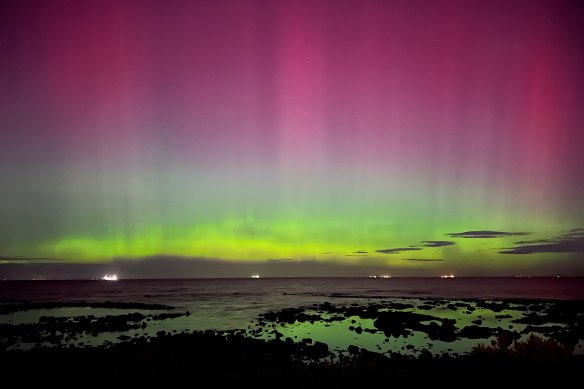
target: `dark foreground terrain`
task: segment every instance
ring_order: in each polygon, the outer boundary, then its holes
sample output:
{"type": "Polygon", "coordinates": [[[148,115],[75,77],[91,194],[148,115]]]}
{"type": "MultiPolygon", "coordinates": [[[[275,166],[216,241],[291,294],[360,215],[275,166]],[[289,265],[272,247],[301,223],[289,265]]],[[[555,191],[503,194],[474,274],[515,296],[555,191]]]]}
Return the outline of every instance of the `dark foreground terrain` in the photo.
{"type": "Polygon", "coordinates": [[[584,356],[581,352],[584,329],[584,301],[508,300],[461,300],[422,299],[408,302],[379,301],[367,304],[337,305],[329,303],[267,312],[258,317],[256,327],[229,331],[147,330],[156,324],[190,316],[190,312],[168,305],[113,302],[73,303],[39,302],[0,305],[0,314],[8,315],[45,310],[73,308],[108,310],[106,315],[64,316],[45,315],[32,322],[0,324],[0,381],[31,384],[109,385],[124,382],[149,385],[154,382],[184,382],[192,386],[215,387],[220,384],[250,384],[262,386],[334,385],[341,386],[380,383],[386,386],[399,382],[409,383],[426,382],[442,387],[519,384],[578,383],[584,370],[584,356]],[[423,334],[428,341],[394,350],[376,353],[353,344],[345,349],[333,349],[316,338],[292,338],[283,334],[300,326],[320,326],[326,331],[337,322],[346,325],[348,334],[383,334],[385,342],[395,339],[415,339],[414,333],[423,334]],[[470,353],[430,353],[432,342],[454,344],[460,340],[477,342],[470,353]],[[88,339],[103,339],[100,345],[85,343],[88,339]],[[485,321],[494,319],[498,325],[485,325],[485,321]]]}
{"type": "Polygon", "coordinates": [[[192,384],[216,385],[222,383],[292,386],[298,384],[358,384],[380,382],[391,384],[398,382],[431,382],[457,386],[491,383],[504,384],[508,382],[539,383],[544,381],[565,382],[578,382],[584,367],[584,356],[572,354],[556,341],[533,337],[524,342],[511,344],[502,338],[497,345],[477,347],[470,355],[453,358],[448,356],[433,357],[426,353],[417,358],[395,354],[388,356],[354,348],[341,357],[333,357],[326,345],[318,342],[310,344],[279,340],[266,341],[247,337],[238,331],[222,332],[207,331],[158,336],[148,339],[142,338],[101,347],[69,348],[39,348],[28,351],[5,351],[0,354],[3,382],[11,381],[31,383],[110,384],[118,382],[149,383],[156,382],[182,381],[192,384]]]}

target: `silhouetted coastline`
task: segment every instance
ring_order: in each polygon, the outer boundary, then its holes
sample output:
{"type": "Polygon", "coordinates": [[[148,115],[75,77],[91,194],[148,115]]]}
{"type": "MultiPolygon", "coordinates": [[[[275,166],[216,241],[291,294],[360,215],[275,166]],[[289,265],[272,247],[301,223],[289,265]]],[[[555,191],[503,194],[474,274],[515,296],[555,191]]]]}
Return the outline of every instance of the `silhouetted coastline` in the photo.
{"type": "Polygon", "coordinates": [[[152,380],[185,380],[207,384],[225,382],[253,383],[259,380],[284,380],[286,385],[297,383],[360,383],[386,380],[416,382],[442,377],[473,378],[495,382],[500,376],[532,382],[545,378],[560,380],[576,378],[584,365],[584,355],[580,349],[584,334],[584,301],[518,299],[496,300],[466,299],[451,300],[437,299],[417,299],[417,305],[401,301],[372,302],[366,305],[344,305],[327,302],[309,307],[292,307],[259,315],[255,328],[220,331],[157,331],[155,335],[124,335],[123,331],[142,329],[164,320],[190,315],[169,305],[116,302],[71,303],[43,302],[2,305],[0,311],[16,313],[38,309],[55,309],[72,306],[99,309],[107,308],[118,313],[104,316],[91,315],[68,317],[41,316],[36,323],[1,324],[0,362],[6,379],[24,377],[33,365],[35,373],[29,382],[58,382],[65,375],[70,378],[80,378],[102,374],[109,379],[132,380],[143,383],[152,380]],[[475,345],[469,354],[450,353],[434,354],[423,346],[408,345],[390,352],[374,352],[352,344],[345,350],[332,349],[325,343],[311,338],[295,339],[285,335],[287,326],[320,325],[324,328],[339,322],[351,323],[347,331],[356,334],[367,332],[382,335],[386,339],[411,339],[414,333],[422,333],[432,342],[455,342],[461,339],[475,340],[475,345]],[[445,310],[470,315],[480,310],[496,313],[498,320],[505,320],[515,325],[493,327],[485,326],[478,319],[460,329],[454,320],[435,315],[445,310]],[[71,342],[79,335],[96,336],[110,333],[120,334],[114,342],[106,340],[102,345],[94,346],[71,342]],[[23,342],[30,345],[28,351],[13,347],[23,342]],[[372,326],[361,325],[371,319],[372,326]],[[518,316],[508,314],[512,309],[518,316]],[[153,308],[155,313],[144,313],[153,308]]]}
{"type": "Polygon", "coordinates": [[[465,380],[481,379],[481,384],[520,381],[524,383],[535,383],[550,379],[557,383],[578,379],[584,364],[584,356],[552,352],[557,346],[538,344],[529,346],[526,354],[478,351],[466,356],[453,357],[445,355],[436,358],[426,353],[416,358],[397,354],[388,356],[355,348],[347,355],[332,361],[330,350],[322,343],[309,344],[280,339],[267,341],[249,338],[238,332],[223,332],[208,331],[170,335],[165,333],[150,339],[141,338],[103,347],[75,348],[43,348],[27,351],[0,352],[0,360],[4,380],[26,378],[26,383],[61,383],[82,380],[116,383],[125,381],[138,383],[183,381],[190,384],[214,385],[223,383],[289,386],[300,384],[346,384],[453,381],[454,386],[469,383],[465,380]]]}

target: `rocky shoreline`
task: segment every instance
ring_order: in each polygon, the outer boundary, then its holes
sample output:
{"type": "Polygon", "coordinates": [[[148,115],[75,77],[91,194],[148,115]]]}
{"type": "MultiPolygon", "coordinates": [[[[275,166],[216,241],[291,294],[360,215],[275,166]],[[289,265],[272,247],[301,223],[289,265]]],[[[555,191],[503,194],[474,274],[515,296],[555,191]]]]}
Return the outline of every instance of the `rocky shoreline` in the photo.
{"type": "Polygon", "coordinates": [[[527,351],[508,353],[500,349],[478,350],[470,355],[457,357],[424,355],[417,358],[397,355],[387,356],[356,348],[347,355],[335,360],[326,344],[317,342],[312,344],[279,339],[267,341],[248,337],[238,331],[224,332],[206,331],[171,335],[165,334],[149,339],[141,338],[101,347],[69,348],[42,348],[26,351],[9,351],[0,353],[0,365],[3,369],[3,379],[8,380],[26,377],[26,383],[60,383],[81,380],[105,380],[109,383],[123,382],[142,383],[182,381],[186,383],[212,385],[227,383],[291,386],[299,384],[357,384],[385,382],[425,382],[455,379],[458,384],[480,377],[481,383],[507,382],[514,381],[541,383],[543,379],[552,379],[556,382],[570,381],[579,377],[584,364],[584,356],[549,352],[557,349],[558,345],[551,346],[540,343],[525,345],[527,351]]]}
{"type": "Polygon", "coordinates": [[[253,328],[224,331],[159,330],[152,334],[139,333],[154,323],[189,316],[190,312],[159,304],[138,304],[121,302],[75,303],[37,302],[0,306],[2,314],[39,310],[67,308],[106,308],[119,314],[74,316],[66,317],[43,315],[34,323],[0,324],[0,365],[11,378],[23,374],[32,366],[47,383],[59,378],[59,374],[81,377],[103,372],[109,377],[128,379],[177,378],[209,383],[234,381],[249,382],[259,379],[281,379],[286,376],[286,382],[371,382],[389,375],[395,380],[420,380],[447,374],[470,376],[491,374],[495,370],[518,378],[537,369],[539,375],[569,377],[575,376],[584,366],[584,356],[581,349],[584,338],[584,301],[538,300],[414,299],[401,301],[381,300],[363,304],[340,305],[326,302],[308,307],[299,307],[267,312],[258,317],[253,328]],[[373,336],[386,346],[375,352],[356,343],[343,348],[333,347],[318,336],[341,328],[354,337],[373,336]],[[462,354],[454,352],[432,353],[431,343],[454,344],[461,341],[473,342],[472,351],[462,354]],[[106,340],[99,346],[71,342],[80,336],[96,336],[115,333],[115,342],[106,340]],[[13,348],[20,343],[32,345],[27,351],[13,348]],[[315,333],[313,337],[300,335],[311,331],[315,333]],[[394,347],[397,341],[402,342],[402,348],[394,347]]]}

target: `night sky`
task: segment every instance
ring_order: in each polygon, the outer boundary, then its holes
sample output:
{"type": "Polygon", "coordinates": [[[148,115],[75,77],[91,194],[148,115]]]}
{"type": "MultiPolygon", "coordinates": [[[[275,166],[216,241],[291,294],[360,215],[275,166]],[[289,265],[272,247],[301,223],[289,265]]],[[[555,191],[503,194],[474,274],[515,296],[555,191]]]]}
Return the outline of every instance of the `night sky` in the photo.
{"type": "Polygon", "coordinates": [[[580,1],[105,1],[4,1],[0,5],[0,277],[101,277],[103,271],[115,271],[123,277],[294,276],[357,276],[385,273],[395,276],[482,275],[584,275],[584,3],[580,1]]]}

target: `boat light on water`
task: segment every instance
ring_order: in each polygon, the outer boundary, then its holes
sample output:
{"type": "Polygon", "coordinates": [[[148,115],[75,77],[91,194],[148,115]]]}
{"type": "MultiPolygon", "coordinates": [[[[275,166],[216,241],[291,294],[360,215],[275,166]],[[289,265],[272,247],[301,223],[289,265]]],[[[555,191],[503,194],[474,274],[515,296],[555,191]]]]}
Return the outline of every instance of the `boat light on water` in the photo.
{"type": "Polygon", "coordinates": [[[109,281],[117,281],[118,279],[117,275],[115,274],[111,275],[107,274],[102,277],[102,280],[109,281]]]}
{"type": "Polygon", "coordinates": [[[451,272],[450,274],[446,274],[441,276],[442,279],[445,279],[454,278],[454,276],[451,272]]]}
{"type": "Polygon", "coordinates": [[[254,279],[259,279],[260,277],[260,275],[254,274],[256,275],[252,275],[251,278],[254,279]]]}

